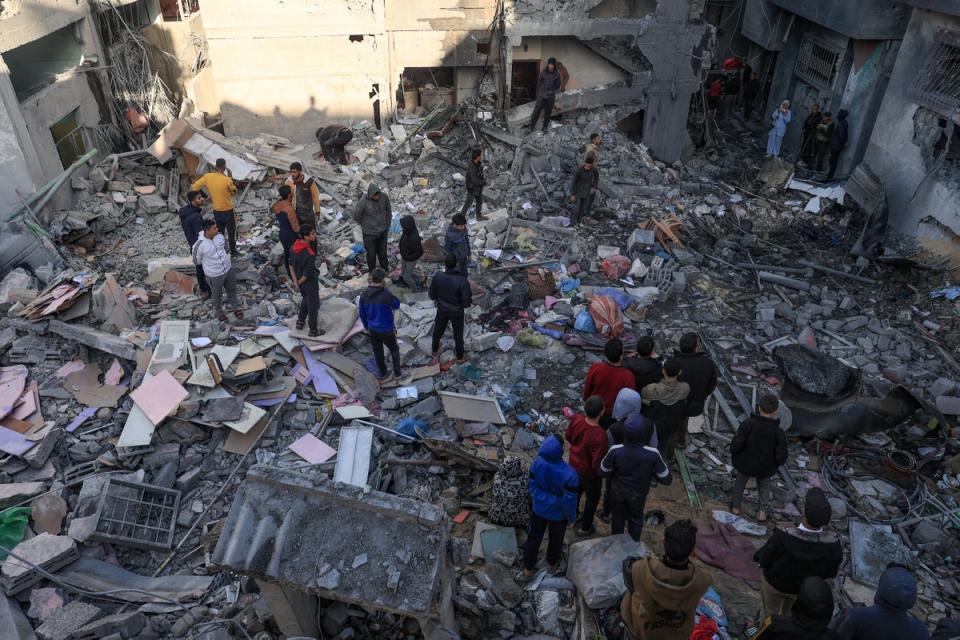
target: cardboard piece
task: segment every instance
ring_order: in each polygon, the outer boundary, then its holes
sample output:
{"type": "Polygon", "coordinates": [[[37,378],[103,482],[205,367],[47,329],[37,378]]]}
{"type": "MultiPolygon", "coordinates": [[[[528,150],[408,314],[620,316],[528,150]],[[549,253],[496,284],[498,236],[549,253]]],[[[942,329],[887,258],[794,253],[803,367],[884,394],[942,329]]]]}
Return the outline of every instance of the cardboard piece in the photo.
{"type": "Polygon", "coordinates": [[[312,464],[319,464],[329,461],[338,451],[312,434],[307,433],[289,445],[289,449],[308,462],[312,464]]]}
{"type": "Polygon", "coordinates": [[[262,356],[255,356],[257,357],[250,358],[237,362],[232,366],[236,376],[240,376],[258,371],[262,371],[268,367],[262,356]]]}
{"type": "Polygon", "coordinates": [[[506,419],[498,403],[495,398],[471,395],[445,391],[440,391],[439,395],[443,405],[444,411],[448,417],[473,422],[486,422],[494,424],[506,424],[506,419]]]}
{"type": "Polygon", "coordinates": [[[246,455],[260,439],[267,427],[269,420],[265,417],[258,422],[248,431],[244,433],[235,430],[231,430],[223,445],[222,450],[227,453],[231,453],[241,455],[246,455]]]}
{"type": "MultiPolygon", "coordinates": [[[[115,408],[120,400],[127,392],[127,388],[122,386],[102,384],[99,380],[100,372],[99,366],[95,364],[88,364],[82,369],[67,375],[64,381],[64,387],[77,401],[86,406],[99,408],[106,407],[115,408]]],[[[118,362],[114,360],[115,364],[119,367],[118,362]]],[[[114,374],[115,377],[120,374],[114,374]]]]}
{"type": "Polygon", "coordinates": [[[131,398],[149,419],[154,426],[158,425],[166,418],[174,413],[182,402],[189,397],[189,393],[173,376],[169,371],[164,370],[159,374],[145,380],[140,387],[131,393],[131,398]]]}

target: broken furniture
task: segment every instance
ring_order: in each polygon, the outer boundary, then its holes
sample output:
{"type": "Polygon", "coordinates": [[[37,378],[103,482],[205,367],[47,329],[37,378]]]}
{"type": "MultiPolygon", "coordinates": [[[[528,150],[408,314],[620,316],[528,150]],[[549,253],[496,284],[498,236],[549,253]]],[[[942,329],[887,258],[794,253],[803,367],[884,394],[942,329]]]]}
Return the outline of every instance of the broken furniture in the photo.
{"type": "Polygon", "coordinates": [[[181,491],[121,480],[110,477],[98,501],[96,528],[91,539],[147,549],[168,550],[172,547],[178,513],[181,491]]]}

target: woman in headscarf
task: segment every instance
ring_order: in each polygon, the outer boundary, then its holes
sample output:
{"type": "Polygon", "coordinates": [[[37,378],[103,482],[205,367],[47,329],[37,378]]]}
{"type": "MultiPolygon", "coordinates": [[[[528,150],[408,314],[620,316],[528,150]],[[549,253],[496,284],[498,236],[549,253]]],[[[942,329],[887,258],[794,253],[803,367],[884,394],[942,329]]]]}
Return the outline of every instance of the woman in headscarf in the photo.
{"type": "Polygon", "coordinates": [[[498,471],[494,477],[488,516],[489,520],[502,526],[519,527],[526,527],[529,523],[531,508],[527,484],[527,471],[520,456],[507,455],[503,460],[498,471]]]}

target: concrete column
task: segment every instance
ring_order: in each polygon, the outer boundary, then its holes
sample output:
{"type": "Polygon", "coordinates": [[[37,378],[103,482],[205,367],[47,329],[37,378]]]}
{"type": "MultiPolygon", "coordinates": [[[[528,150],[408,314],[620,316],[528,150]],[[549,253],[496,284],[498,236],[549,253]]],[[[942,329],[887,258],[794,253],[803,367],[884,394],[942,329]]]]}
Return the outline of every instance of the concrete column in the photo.
{"type": "Polygon", "coordinates": [[[289,589],[267,581],[257,581],[259,588],[268,605],[281,632],[288,637],[319,637],[319,627],[317,622],[318,612],[318,597],[309,593],[289,589]]]}
{"type": "Polygon", "coordinates": [[[684,143],[687,139],[686,128],[692,91],[682,87],[675,87],[674,83],[669,81],[653,81],[647,93],[647,106],[645,112],[643,135],[643,143],[648,147],[655,158],[669,164],[680,158],[684,143]]]}

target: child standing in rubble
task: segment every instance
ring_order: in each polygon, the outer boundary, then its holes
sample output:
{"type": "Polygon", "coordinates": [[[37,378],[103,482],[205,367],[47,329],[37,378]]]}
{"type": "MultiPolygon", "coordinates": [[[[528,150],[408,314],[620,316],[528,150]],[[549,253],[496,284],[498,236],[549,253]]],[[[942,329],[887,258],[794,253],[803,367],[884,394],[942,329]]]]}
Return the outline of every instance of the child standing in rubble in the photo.
{"type": "Polygon", "coordinates": [[[467,279],[468,275],[468,267],[471,253],[466,217],[462,214],[454,215],[445,235],[445,250],[447,254],[455,256],[457,260],[460,275],[467,279]]]}
{"type": "Polygon", "coordinates": [[[305,322],[309,322],[309,337],[318,337],[319,283],[319,275],[315,259],[316,253],[312,248],[316,240],[316,232],[314,227],[310,225],[302,225],[300,229],[299,238],[294,244],[292,250],[293,269],[299,291],[302,297],[296,325],[296,330],[303,330],[305,322]]]}
{"type": "Polygon", "coordinates": [[[421,237],[418,230],[415,218],[410,215],[405,215],[400,220],[402,232],[399,242],[399,249],[402,265],[401,278],[404,283],[412,292],[418,289],[415,275],[417,262],[424,254],[421,237]]]}
{"type": "Polygon", "coordinates": [[[758,495],[757,521],[764,522],[767,518],[767,506],[769,502],[771,478],[777,473],[778,468],[786,462],[788,453],[785,432],[781,429],[777,416],[779,408],[778,398],[772,394],[766,394],[760,398],[756,413],[742,422],[730,444],[732,462],[736,472],[736,477],[731,504],[731,512],[739,515],[742,498],[749,478],[756,478],[758,495]]]}

